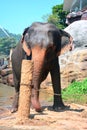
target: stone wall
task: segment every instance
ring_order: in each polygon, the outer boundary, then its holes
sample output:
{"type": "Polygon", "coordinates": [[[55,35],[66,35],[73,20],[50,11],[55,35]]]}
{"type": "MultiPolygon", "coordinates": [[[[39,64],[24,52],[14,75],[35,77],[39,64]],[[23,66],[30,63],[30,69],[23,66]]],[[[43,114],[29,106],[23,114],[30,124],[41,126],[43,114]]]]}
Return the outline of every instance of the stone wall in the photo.
{"type": "Polygon", "coordinates": [[[75,81],[81,81],[85,78],[87,77],[87,48],[77,48],[79,49],[75,49],[74,51],[64,54],[66,55],[61,55],[59,58],[60,64],[61,80],[62,88],[66,87],[71,83],[75,81]]]}

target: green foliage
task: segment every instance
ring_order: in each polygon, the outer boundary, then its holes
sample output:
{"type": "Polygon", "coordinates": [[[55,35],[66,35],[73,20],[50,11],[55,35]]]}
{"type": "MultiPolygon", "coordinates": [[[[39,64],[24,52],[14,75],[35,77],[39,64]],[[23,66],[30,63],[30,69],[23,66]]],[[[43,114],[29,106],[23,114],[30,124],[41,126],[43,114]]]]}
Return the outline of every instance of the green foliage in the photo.
{"type": "Polygon", "coordinates": [[[52,14],[48,16],[47,21],[54,24],[58,27],[62,29],[63,29],[68,25],[65,24],[66,16],[68,13],[69,12],[64,11],[63,8],[63,4],[59,5],[57,5],[52,8],[52,14]]]}
{"type": "Polygon", "coordinates": [[[68,88],[63,89],[62,94],[62,95],[64,99],[64,100],[68,101],[72,101],[82,103],[87,103],[87,79],[86,79],[81,82],[74,82],[67,87],[68,88]]]}
{"type": "Polygon", "coordinates": [[[56,26],[58,22],[58,18],[56,14],[54,16],[53,14],[49,16],[48,21],[49,22],[55,24],[56,26]]]}
{"type": "Polygon", "coordinates": [[[86,79],[81,82],[74,82],[67,87],[68,88],[63,89],[63,95],[64,93],[67,94],[65,93],[70,94],[87,94],[87,79],[86,79]]]}
{"type": "Polygon", "coordinates": [[[13,38],[0,38],[0,53],[2,54],[9,55],[10,51],[10,49],[14,47],[16,44],[16,40],[13,38]]]}

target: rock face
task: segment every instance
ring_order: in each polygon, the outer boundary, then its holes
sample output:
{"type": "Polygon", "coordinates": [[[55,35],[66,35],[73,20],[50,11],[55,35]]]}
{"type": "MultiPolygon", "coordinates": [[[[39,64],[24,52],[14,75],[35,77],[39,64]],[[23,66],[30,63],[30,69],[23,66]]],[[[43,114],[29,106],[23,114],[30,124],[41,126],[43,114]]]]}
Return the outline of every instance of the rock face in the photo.
{"type": "Polygon", "coordinates": [[[80,21],[76,21],[74,22],[64,29],[66,32],[70,33],[73,38],[75,46],[76,49],[76,47],[87,46],[87,20],[78,20],[80,21]]]}
{"type": "Polygon", "coordinates": [[[74,51],[64,54],[66,55],[61,55],[59,59],[60,63],[61,79],[62,88],[66,87],[71,83],[75,81],[81,81],[85,78],[87,77],[87,48],[77,48],[79,49],[75,49],[74,51]]]}

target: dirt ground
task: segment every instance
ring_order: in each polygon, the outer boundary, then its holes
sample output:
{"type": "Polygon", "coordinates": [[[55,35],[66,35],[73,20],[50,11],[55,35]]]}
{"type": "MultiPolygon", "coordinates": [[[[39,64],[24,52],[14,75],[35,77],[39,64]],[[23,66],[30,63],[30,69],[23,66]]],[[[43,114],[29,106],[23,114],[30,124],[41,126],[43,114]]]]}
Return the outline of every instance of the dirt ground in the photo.
{"type": "MultiPolygon", "coordinates": [[[[41,99],[43,102],[42,102],[43,112],[41,113],[35,112],[35,110],[34,109],[30,109],[30,115],[29,120],[28,120],[23,124],[19,124],[19,123],[17,119],[17,111],[16,113],[12,113],[10,112],[10,108],[4,107],[1,104],[0,109],[0,130],[54,130],[52,129],[57,130],[87,130],[87,105],[85,105],[85,106],[73,103],[69,104],[64,104],[66,105],[70,105],[70,108],[66,110],[56,112],[48,110],[48,106],[52,105],[52,101],[51,103],[46,102],[49,97],[49,95],[48,93],[46,94],[47,89],[46,91],[45,89],[44,96],[42,92],[41,95],[41,99]],[[43,103],[45,102],[47,104],[43,103]]],[[[12,99],[10,96],[10,98],[6,97],[11,103],[12,99]]],[[[8,95],[10,95],[9,93],[8,95]]],[[[6,96],[6,93],[5,94],[6,96]]]]}
{"type": "Polygon", "coordinates": [[[17,121],[17,113],[12,114],[9,109],[1,108],[0,109],[0,130],[46,130],[44,129],[49,130],[54,130],[52,129],[57,130],[87,130],[87,106],[84,106],[72,103],[73,104],[67,104],[70,105],[70,108],[67,110],[56,112],[48,110],[47,106],[45,106],[43,111],[44,112],[40,113],[35,112],[32,108],[30,111],[30,115],[29,120],[24,123],[26,124],[19,124],[17,121]]]}

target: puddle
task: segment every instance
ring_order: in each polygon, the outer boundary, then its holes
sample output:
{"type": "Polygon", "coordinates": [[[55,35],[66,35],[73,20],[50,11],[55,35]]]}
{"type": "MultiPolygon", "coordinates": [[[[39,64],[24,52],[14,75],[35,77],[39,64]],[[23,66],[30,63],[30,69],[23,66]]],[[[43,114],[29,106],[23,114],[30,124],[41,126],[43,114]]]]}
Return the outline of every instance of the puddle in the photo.
{"type": "MultiPolygon", "coordinates": [[[[14,93],[15,95],[15,91],[14,87],[8,86],[0,83],[0,108],[9,108],[10,109],[12,105],[13,99],[14,93]]],[[[46,89],[41,91],[40,92],[40,101],[42,106],[45,106],[50,105],[49,99],[50,99],[52,95],[48,94],[46,89]]]]}
{"type": "Polygon", "coordinates": [[[13,96],[15,91],[14,92],[14,88],[0,83],[0,107],[7,108],[11,107],[12,103],[13,96]]]}

